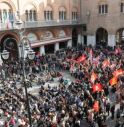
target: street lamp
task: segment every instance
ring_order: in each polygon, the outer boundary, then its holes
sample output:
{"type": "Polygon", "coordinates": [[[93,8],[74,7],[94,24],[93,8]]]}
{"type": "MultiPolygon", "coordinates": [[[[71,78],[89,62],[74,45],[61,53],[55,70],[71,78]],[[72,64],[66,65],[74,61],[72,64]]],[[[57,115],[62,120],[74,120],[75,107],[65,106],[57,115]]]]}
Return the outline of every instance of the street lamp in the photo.
{"type": "Polygon", "coordinates": [[[24,48],[25,44],[23,42],[19,45],[21,45],[20,48],[22,48],[21,51],[21,55],[20,59],[22,60],[22,64],[23,74],[23,78],[24,86],[25,90],[26,102],[25,102],[27,107],[28,113],[29,123],[30,127],[32,127],[31,116],[30,108],[28,95],[27,88],[26,78],[25,69],[25,63],[26,57],[30,60],[33,60],[35,56],[35,52],[32,51],[34,50],[31,50],[27,51],[27,53],[25,57],[25,49],[24,48]]]}
{"type": "Polygon", "coordinates": [[[5,60],[7,60],[9,57],[9,52],[8,51],[4,49],[2,53],[1,54],[2,58],[5,60]]]}
{"type": "Polygon", "coordinates": [[[25,66],[26,58],[30,59],[28,60],[33,60],[35,56],[35,53],[31,48],[30,42],[28,38],[26,38],[28,37],[23,35],[23,34],[25,31],[25,24],[24,26],[24,30],[22,31],[21,32],[22,26],[24,22],[23,22],[20,20],[18,20],[15,24],[18,26],[20,39],[19,46],[19,54],[20,60],[22,63],[23,78],[24,88],[25,89],[26,103],[25,101],[28,113],[29,123],[30,127],[32,127],[31,114],[30,110],[29,97],[28,99],[27,85],[26,81],[25,66]]]}
{"type": "Polygon", "coordinates": [[[35,56],[35,52],[31,49],[29,50],[27,55],[30,60],[33,60],[35,56]]]}
{"type": "MultiPolygon", "coordinates": [[[[1,54],[2,59],[1,60],[3,59],[6,60],[9,58],[9,52],[8,51],[4,49],[2,53],[1,54]]],[[[4,81],[6,77],[4,68],[2,67],[2,63],[1,65],[1,75],[3,86],[5,86],[4,83],[4,81]]]]}

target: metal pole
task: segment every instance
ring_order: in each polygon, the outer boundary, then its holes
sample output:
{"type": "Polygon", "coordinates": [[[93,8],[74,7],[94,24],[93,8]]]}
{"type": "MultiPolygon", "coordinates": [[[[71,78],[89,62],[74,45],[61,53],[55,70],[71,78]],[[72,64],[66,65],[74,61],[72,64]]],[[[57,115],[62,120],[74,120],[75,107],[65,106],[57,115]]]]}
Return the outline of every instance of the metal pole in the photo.
{"type": "Polygon", "coordinates": [[[28,95],[27,88],[26,80],[24,79],[26,79],[25,76],[26,78],[25,71],[25,64],[24,51],[24,46],[23,42],[21,42],[22,46],[22,54],[23,52],[22,58],[23,56],[22,60],[22,64],[23,74],[23,79],[25,91],[26,101],[25,99],[26,103],[26,104],[28,112],[29,123],[30,127],[32,127],[31,116],[30,108],[28,95]]]}

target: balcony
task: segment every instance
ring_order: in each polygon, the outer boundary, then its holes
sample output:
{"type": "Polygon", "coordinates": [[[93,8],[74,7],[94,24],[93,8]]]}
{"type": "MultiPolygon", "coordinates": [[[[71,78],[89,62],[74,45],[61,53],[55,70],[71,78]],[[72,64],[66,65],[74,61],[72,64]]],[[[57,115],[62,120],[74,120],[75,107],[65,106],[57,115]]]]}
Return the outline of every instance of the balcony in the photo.
{"type": "Polygon", "coordinates": [[[43,27],[57,26],[62,26],[75,25],[79,25],[82,23],[78,21],[67,20],[63,21],[57,21],[53,20],[51,21],[39,21],[29,22],[25,22],[25,26],[26,28],[30,28],[43,27]]]}
{"type": "MultiPolygon", "coordinates": [[[[35,28],[44,27],[59,26],[66,26],[81,25],[82,24],[81,20],[66,20],[62,21],[52,20],[50,21],[27,21],[23,24],[22,28],[35,28]]],[[[11,22],[7,22],[9,23],[0,23],[0,31],[8,30],[12,30],[17,29],[19,28],[13,24],[15,23],[11,22]]]]}

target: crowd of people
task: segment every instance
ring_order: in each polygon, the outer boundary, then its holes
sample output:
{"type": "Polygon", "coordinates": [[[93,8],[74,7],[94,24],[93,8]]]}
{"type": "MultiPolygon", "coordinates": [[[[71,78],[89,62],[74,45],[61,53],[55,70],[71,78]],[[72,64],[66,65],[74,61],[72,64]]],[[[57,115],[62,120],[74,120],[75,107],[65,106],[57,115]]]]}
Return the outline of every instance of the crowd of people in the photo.
{"type": "MultiPolygon", "coordinates": [[[[111,51],[107,48],[96,49],[91,47],[84,47],[80,49],[82,50],[67,49],[62,53],[58,52],[53,55],[43,55],[41,56],[37,54],[34,61],[26,61],[25,65],[26,79],[32,84],[36,80],[35,84],[40,85],[38,97],[30,93],[28,94],[31,117],[32,127],[80,127],[84,120],[88,127],[108,127],[106,122],[110,116],[111,120],[116,120],[115,127],[119,127],[121,116],[124,112],[124,57],[122,51],[116,52],[114,48],[111,51]],[[74,80],[69,84],[65,82],[64,75],[60,72],[68,73],[72,76],[74,80]],[[54,78],[59,78],[57,86],[51,87],[50,82],[55,83],[54,78]],[[49,83],[48,88],[44,85],[47,81],[49,83]],[[114,77],[115,81],[110,82],[114,77]],[[118,73],[117,70],[123,70],[118,73]]],[[[17,87],[19,86],[23,86],[23,77],[22,66],[21,61],[15,61],[13,62],[6,62],[4,65],[4,74],[1,73],[1,88],[0,95],[1,93],[0,104],[0,115],[1,123],[0,127],[17,127],[29,127],[29,122],[25,94],[23,87],[17,87]]]]}

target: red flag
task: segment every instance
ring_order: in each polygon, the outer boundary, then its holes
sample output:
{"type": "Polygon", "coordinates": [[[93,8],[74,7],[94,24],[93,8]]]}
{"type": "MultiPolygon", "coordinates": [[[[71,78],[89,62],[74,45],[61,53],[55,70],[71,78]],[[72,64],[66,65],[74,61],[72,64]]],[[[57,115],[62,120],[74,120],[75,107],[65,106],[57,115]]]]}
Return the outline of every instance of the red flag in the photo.
{"type": "Polygon", "coordinates": [[[117,77],[123,75],[124,71],[121,69],[114,71],[113,74],[116,78],[117,77]]]}
{"type": "Polygon", "coordinates": [[[100,84],[96,84],[94,85],[93,86],[93,92],[101,92],[102,90],[102,85],[100,84]]]}
{"type": "Polygon", "coordinates": [[[81,56],[77,59],[78,64],[79,63],[80,63],[84,61],[85,61],[86,57],[87,56],[83,55],[81,56]]]}
{"type": "Polygon", "coordinates": [[[109,82],[111,86],[118,84],[117,83],[117,77],[113,77],[112,80],[111,78],[109,82]]]}
{"type": "Polygon", "coordinates": [[[103,63],[102,68],[105,68],[110,65],[110,61],[107,59],[108,60],[104,60],[103,63]]]}
{"type": "Polygon", "coordinates": [[[98,77],[98,75],[96,73],[92,72],[91,77],[91,81],[93,84],[98,77]]]}
{"type": "Polygon", "coordinates": [[[93,108],[95,112],[99,112],[99,102],[97,101],[96,100],[93,106],[93,108]]]}

